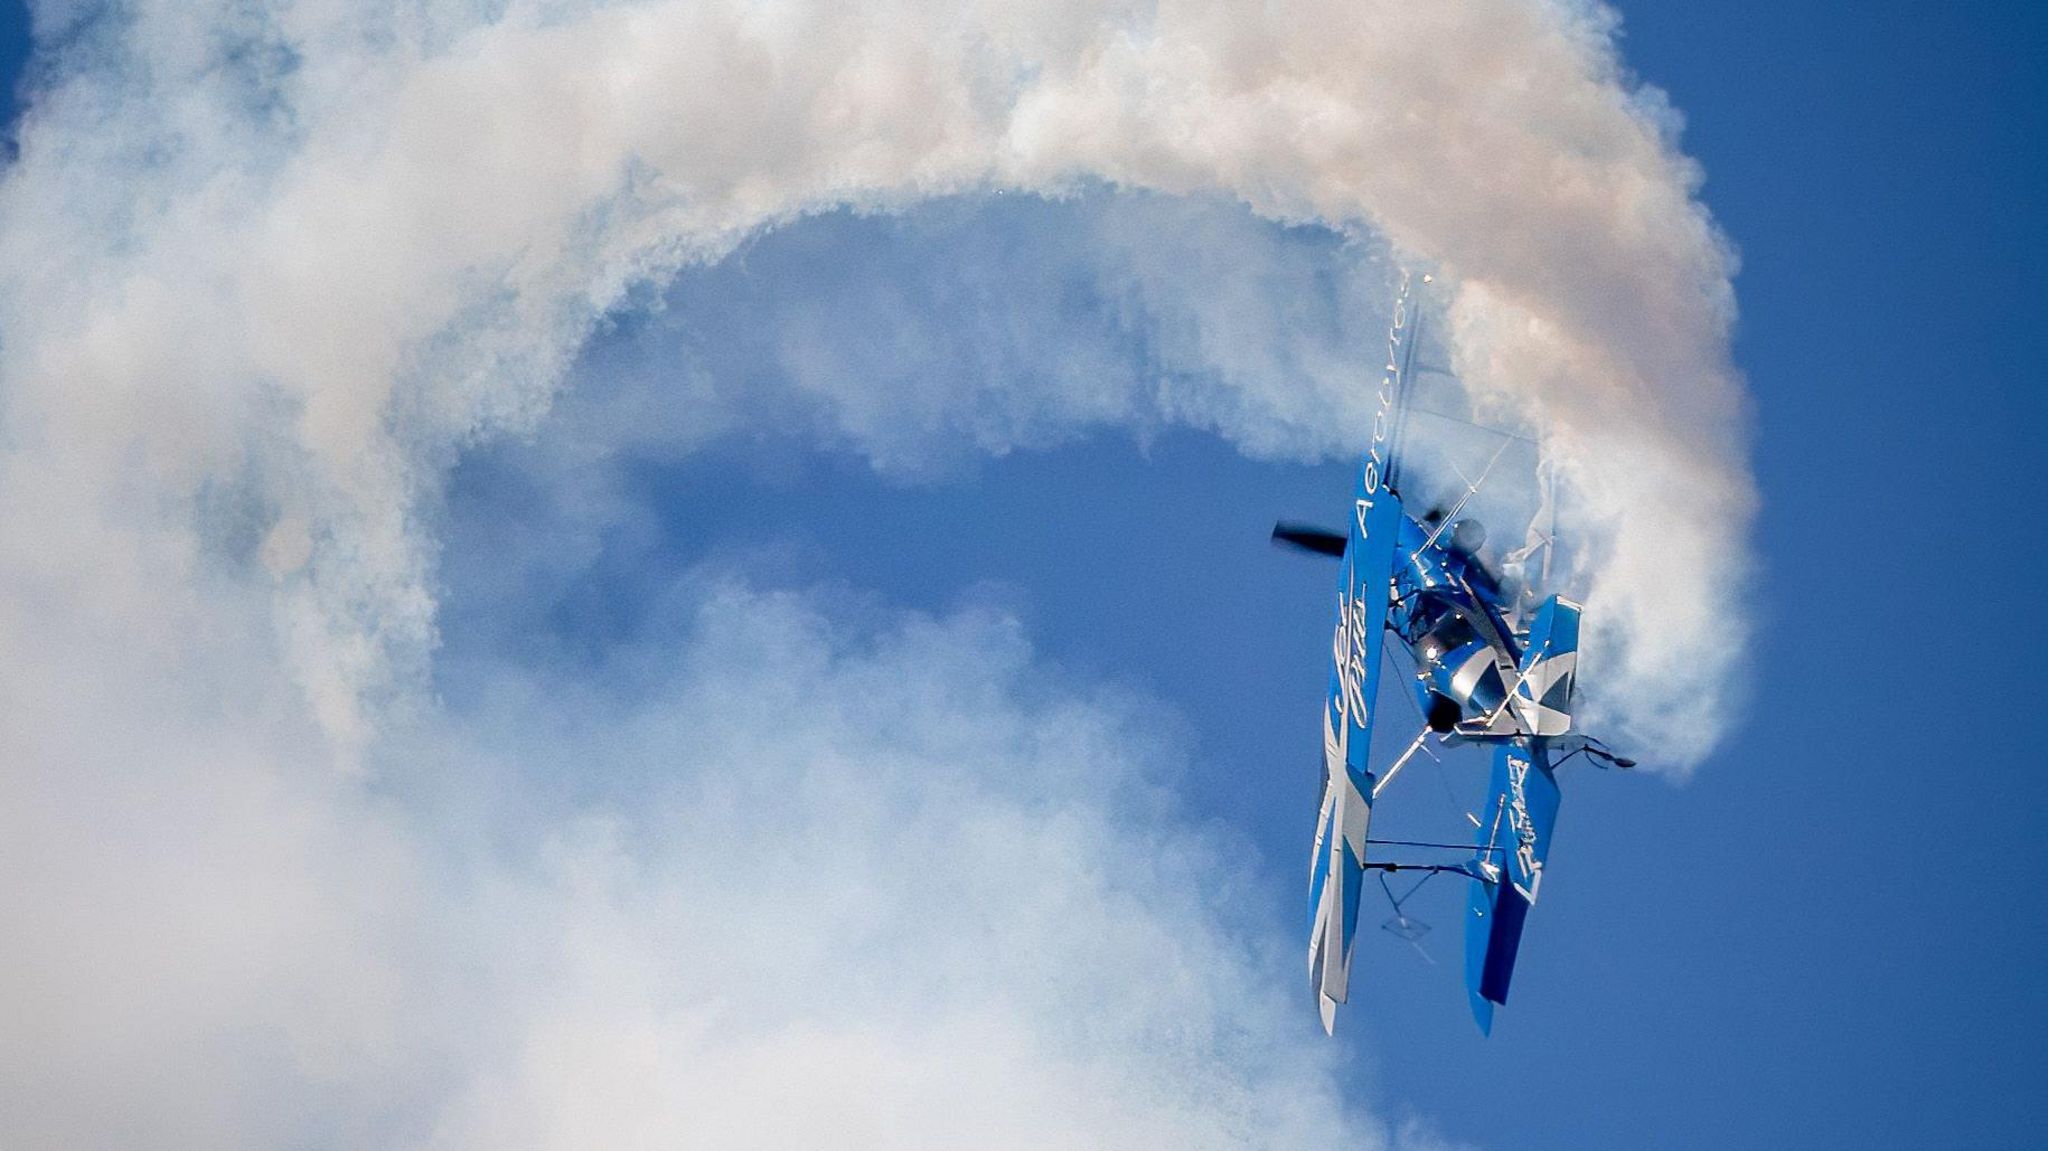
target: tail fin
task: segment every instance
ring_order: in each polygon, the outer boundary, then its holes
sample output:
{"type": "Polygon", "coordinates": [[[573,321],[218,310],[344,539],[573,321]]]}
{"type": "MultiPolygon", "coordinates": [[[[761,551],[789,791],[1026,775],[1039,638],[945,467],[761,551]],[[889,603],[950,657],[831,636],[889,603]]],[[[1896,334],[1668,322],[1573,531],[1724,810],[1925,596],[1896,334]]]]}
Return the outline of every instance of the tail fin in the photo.
{"type": "Polygon", "coordinates": [[[1576,671],[1581,605],[1554,595],[1539,607],[1528,633],[1519,676],[1512,698],[1513,710],[1524,732],[1539,737],[1560,737],[1572,731],[1572,696],[1576,671]]]}

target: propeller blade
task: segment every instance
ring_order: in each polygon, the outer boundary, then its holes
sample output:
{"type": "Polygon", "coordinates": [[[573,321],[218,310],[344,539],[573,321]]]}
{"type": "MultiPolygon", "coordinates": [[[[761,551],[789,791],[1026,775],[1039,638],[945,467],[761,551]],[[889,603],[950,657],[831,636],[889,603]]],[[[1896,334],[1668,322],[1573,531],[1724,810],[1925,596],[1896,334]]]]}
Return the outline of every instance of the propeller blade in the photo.
{"type": "Polygon", "coordinates": [[[1289,522],[1282,522],[1275,525],[1271,539],[1277,545],[1284,545],[1335,558],[1342,558],[1348,541],[1346,536],[1318,528],[1289,522]]]}

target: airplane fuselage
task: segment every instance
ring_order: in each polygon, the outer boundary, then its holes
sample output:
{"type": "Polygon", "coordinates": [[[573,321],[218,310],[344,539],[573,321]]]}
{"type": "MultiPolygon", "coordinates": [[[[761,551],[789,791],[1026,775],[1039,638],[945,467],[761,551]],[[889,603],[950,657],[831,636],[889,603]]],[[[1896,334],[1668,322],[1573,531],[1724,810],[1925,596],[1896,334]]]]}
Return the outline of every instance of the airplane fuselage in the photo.
{"type": "Polygon", "coordinates": [[[1389,624],[1411,656],[1417,670],[1410,687],[1431,728],[1478,742],[1508,739],[1516,734],[1507,705],[1523,655],[1521,638],[1500,607],[1500,585],[1473,551],[1460,545],[1461,525],[1432,525],[1404,516],[1396,550],[1389,624]]]}

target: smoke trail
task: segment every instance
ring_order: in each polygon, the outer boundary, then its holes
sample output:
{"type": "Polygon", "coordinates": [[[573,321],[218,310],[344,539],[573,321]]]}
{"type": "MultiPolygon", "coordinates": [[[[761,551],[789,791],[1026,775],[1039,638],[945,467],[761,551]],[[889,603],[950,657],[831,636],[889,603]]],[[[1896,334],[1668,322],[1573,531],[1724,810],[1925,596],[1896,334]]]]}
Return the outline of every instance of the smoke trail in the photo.
{"type": "MultiPolygon", "coordinates": [[[[683,880],[721,855],[776,846],[771,823],[739,822],[678,855],[572,828],[524,781],[542,762],[463,750],[491,732],[436,713],[423,681],[435,643],[434,502],[448,466],[468,444],[534,428],[599,318],[637,307],[681,266],[717,259],[760,230],[833,207],[899,211],[941,196],[1103,188],[1239,203],[1272,220],[1321,225],[1434,265],[1454,284],[1454,357],[1474,391],[1538,428],[1571,497],[1600,635],[1585,657],[1611,723],[1681,764],[1705,753],[1722,726],[1747,513],[1739,388],[1726,362],[1730,270],[1658,100],[1620,73],[1604,8],[1527,0],[1304,2],[1251,19],[1237,3],[526,3],[441,6],[143,0],[106,8],[53,1],[37,10],[41,71],[0,196],[0,758],[7,918],[45,926],[0,945],[11,1066],[31,1068],[5,1112],[27,1142],[116,1145],[171,1131],[196,1145],[497,1140],[503,1098],[539,1099],[556,1039],[686,1070],[719,1003],[717,980],[665,994],[645,971],[591,970],[591,955],[652,956],[663,941],[633,927],[702,899],[714,925],[761,926],[683,880]],[[498,1020],[520,1059],[485,1067],[470,1032],[498,1020]],[[504,839],[567,844],[532,856],[504,839]]],[[[1192,1018],[1111,979],[1088,1002],[1131,1003],[1116,1051],[1166,1035],[1177,1057],[1071,1136],[1125,1142],[1342,1125],[1316,1068],[1282,1061],[1241,1096],[1207,1090],[1232,1065],[1248,946],[1187,905],[1169,904],[1088,826],[1170,818],[1066,780],[1055,797],[1014,796],[991,810],[1024,822],[1071,804],[1084,833],[998,842],[1063,857],[1043,903],[1123,901],[1135,932],[1190,939],[1192,1018]]],[[[1218,307],[1183,261],[1158,260],[1141,210],[1115,230],[1124,278],[1147,313],[1186,318],[1173,355],[1216,374],[1187,395],[1106,403],[1080,389],[1025,398],[979,445],[997,451],[1051,428],[1171,419],[1210,427],[1261,454],[1345,453],[1367,401],[1344,390],[1344,363],[1294,333],[1289,314],[1218,307]],[[1288,349],[1269,360],[1229,354],[1232,343],[1288,349]]],[[[899,664],[866,662],[817,627],[799,626],[763,672],[847,713],[879,683],[923,688],[895,733],[821,722],[817,736],[870,754],[807,764],[829,791],[916,754],[893,740],[1006,715],[1038,739],[1100,709],[1035,703],[1017,655],[973,626],[899,664]],[[1006,666],[963,701],[917,662],[1006,666]]],[[[752,679],[722,662],[623,718],[559,683],[517,686],[531,705],[497,717],[541,759],[622,718],[649,737],[614,756],[642,764],[752,679]]],[[[1047,1021],[1088,1013],[1057,997],[1004,1003],[1008,1059],[967,1079],[979,1091],[1054,1045],[1048,1078],[996,1099],[1025,1116],[1089,1071],[1047,1021]]],[[[696,819],[772,747],[735,737],[686,759],[711,791],[663,812],[696,819]]],[[[851,1045],[792,1026],[718,1055],[725,1069],[851,1045]]],[[[892,1004],[871,999],[845,1032],[921,1050],[892,1004]]],[[[841,843],[879,889],[906,869],[875,837],[841,843]]],[[[648,1132],[689,1130],[690,1101],[662,1097],[630,1109],[648,1132]]],[[[913,932],[864,953],[870,973],[937,943],[913,932]]],[[[871,402],[845,423],[884,447],[896,408],[871,402]]],[[[997,776],[1032,779],[1080,753],[1047,745],[997,776]]],[[[560,1110],[533,1116],[532,1143],[594,1130],[560,1110]]],[[[818,892],[779,872],[760,891],[819,913],[818,892]]],[[[1003,954],[1066,938],[1050,910],[1003,954]]],[[[804,799],[793,824],[830,833],[830,808],[804,799]]],[[[963,810],[938,799],[908,814],[941,829],[963,810]]],[[[956,1041],[981,1022],[962,1010],[934,1024],[956,1041]]]]}
{"type": "Polygon", "coordinates": [[[936,194],[1004,186],[1056,191],[1086,177],[1175,193],[1220,192],[1272,217],[1377,233],[1459,282],[1455,357],[1471,387],[1532,419],[1573,491],[1598,626],[1587,673],[1613,725],[1676,764],[1703,755],[1727,717],[1718,693],[1742,644],[1736,601],[1748,507],[1740,391],[1726,360],[1730,260],[1696,199],[1697,170],[1671,144],[1671,113],[1619,72],[1607,10],[1591,5],[1482,0],[1446,5],[1303,3],[1254,22],[1232,4],[1188,1],[1153,4],[967,5],[525,4],[418,16],[402,6],[365,16],[317,5],[143,5],[80,28],[33,105],[4,197],[3,370],[15,442],[65,443],[78,495],[33,514],[104,519],[107,508],[77,507],[138,463],[155,489],[191,493],[204,477],[241,469],[274,522],[269,558],[302,675],[333,732],[357,739],[363,703],[398,693],[433,641],[427,550],[412,517],[448,453],[477,436],[531,425],[594,318],[686,261],[715,258],[755,229],[836,204],[896,208],[936,194]]]}

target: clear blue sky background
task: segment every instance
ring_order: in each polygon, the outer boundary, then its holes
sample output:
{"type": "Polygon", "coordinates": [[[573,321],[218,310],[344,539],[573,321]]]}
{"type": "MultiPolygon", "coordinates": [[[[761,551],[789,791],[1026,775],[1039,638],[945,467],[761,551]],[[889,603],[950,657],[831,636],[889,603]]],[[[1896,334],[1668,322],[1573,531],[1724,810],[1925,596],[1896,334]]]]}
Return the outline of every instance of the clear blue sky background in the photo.
{"type": "MultiPolygon", "coordinates": [[[[1360,994],[1339,1035],[1364,1101],[1386,1116],[1424,1116],[1447,1135],[1494,1147],[2039,1146],[2048,1116],[2042,811],[2048,808],[2042,571],[2048,327],[2048,17],[2038,5],[1624,3],[1626,60],[1686,115],[1685,148],[1706,167],[1706,201],[1743,253],[1737,356],[1756,398],[1761,567],[1752,710],[1740,732],[1686,784],[1578,769],[1569,774],[1550,882],[1496,1037],[1481,1041],[1466,1015],[1446,904],[1433,969],[1393,939],[1369,939],[1360,994]]],[[[1020,607],[1040,648],[1067,668],[1152,689],[1193,724],[1189,811],[1243,833],[1272,904],[1295,916],[1314,807],[1329,571],[1267,548],[1273,518],[1338,518],[1350,468],[1252,464],[1216,440],[1180,431],[1140,449],[1123,434],[977,463],[915,485],[877,478],[862,460],[773,439],[725,443],[682,464],[647,460],[631,473],[651,516],[613,539],[600,563],[516,612],[462,595],[464,566],[483,562],[521,448],[483,452],[460,470],[450,508],[448,651],[517,641],[593,650],[628,626],[662,571],[719,556],[798,586],[830,579],[898,604],[944,608],[995,581],[1020,607]]],[[[687,275],[676,297],[727,301],[808,263],[920,256],[893,222],[830,217],[759,242],[746,264],[687,275]]],[[[25,43],[19,10],[0,20],[5,73],[18,69],[25,43]]],[[[997,230],[1045,223],[1028,204],[990,217],[997,230]]],[[[1301,1042],[1324,1041],[1303,989],[1301,1042]]]]}

